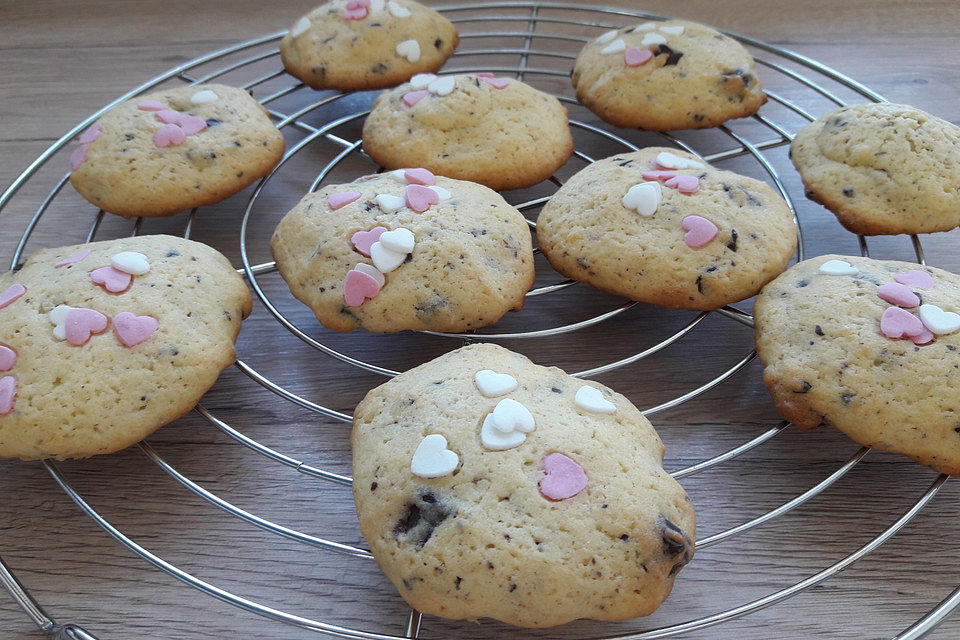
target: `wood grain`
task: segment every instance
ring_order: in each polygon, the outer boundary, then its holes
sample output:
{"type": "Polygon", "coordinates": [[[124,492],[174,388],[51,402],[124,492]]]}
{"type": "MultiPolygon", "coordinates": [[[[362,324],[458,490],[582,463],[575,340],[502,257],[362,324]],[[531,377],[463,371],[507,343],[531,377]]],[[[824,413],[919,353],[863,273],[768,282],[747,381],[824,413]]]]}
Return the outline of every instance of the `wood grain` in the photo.
{"type": "MultiPolygon", "coordinates": [[[[46,147],[102,105],[165,70],[223,46],[286,28],[310,6],[303,2],[90,1],[38,0],[1,4],[0,185],[8,185],[46,147]]],[[[135,448],[112,456],[60,465],[68,479],[95,509],[148,550],[215,585],[288,612],[383,633],[401,633],[407,609],[372,561],[352,559],[269,534],[212,507],[184,489],[135,448]]],[[[247,613],[185,587],[128,552],[82,514],[39,464],[1,461],[0,471],[0,553],[57,621],[79,623],[102,639],[309,638],[317,635],[247,613]]],[[[937,476],[897,456],[871,453],[832,488],[788,514],[696,554],[666,605],[648,620],[617,624],[576,623],[556,630],[524,633],[501,625],[424,620],[424,638],[588,638],[673,624],[737,606],[795,583],[858,549],[908,509],[937,476]]],[[[886,96],[957,122],[960,85],[955,39],[960,7],[955,1],[819,0],[788,2],[733,0],[651,1],[643,9],[691,18],[794,50],[829,65],[886,96]]],[[[949,482],[931,504],[895,538],[848,570],[787,602],[683,638],[748,640],[890,638],[921,616],[959,583],[958,483],[949,482]]],[[[195,413],[159,431],[149,442],[167,462],[205,488],[259,516],[322,538],[360,545],[349,488],[320,481],[242,447],[195,413]]],[[[799,433],[790,427],[777,437],[726,464],[683,480],[697,507],[702,538],[749,520],[818,484],[858,450],[833,430],[799,433]]],[[[349,474],[349,427],[281,400],[232,367],[203,401],[205,408],[240,431],[300,461],[338,473],[349,474]]],[[[724,384],[693,401],[651,417],[668,446],[667,467],[678,470],[750,440],[779,423],[754,361],[724,384]]],[[[251,367],[310,400],[347,412],[382,377],[356,369],[305,346],[259,305],[241,335],[239,354],[251,367]]],[[[652,407],[710,380],[751,351],[751,331],[725,318],[710,315],[685,339],[650,358],[599,377],[643,407],[652,407]]],[[[691,320],[692,314],[639,306],[597,327],[557,338],[504,342],[543,363],[583,370],[645,349],[691,320]]],[[[260,279],[269,298],[307,334],[348,355],[403,369],[459,345],[460,341],[422,336],[331,335],[316,325],[274,274],[260,279]]],[[[274,224],[339,148],[321,140],[296,156],[268,185],[252,212],[248,237],[253,261],[268,260],[267,240],[274,224]]],[[[511,332],[572,322],[622,303],[617,299],[581,286],[533,302],[500,325],[511,332]]],[[[821,207],[807,201],[782,149],[769,153],[799,207],[807,253],[857,252],[857,242],[821,207]]],[[[37,204],[66,171],[68,151],[52,158],[0,214],[0,258],[8,260],[37,204]]],[[[26,250],[80,241],[96,213],[67,186],[37,227],[26,250]]],[[[239,225],[249,193],[199,213],[192,237],[211,243],[239,264],[239,225]]],[[[924,239],[929,263],[960,272],[957,231],[924,239]]],[[[569,59],[530,56],[529,67],[557,70],[557,76],[528,75],[535,85],[568,95],[569,59]]],[[[4,595],[0,593],[0,638],[42,638],[4,595]]],[[[830,108],[826,101],[764,70],[763,81],[815,114],[830,108]]],[[[372,95],[359,95],[304,118],[315,125],[368,104],[372,95]]],[[[910,258],[910,242],[901,237],[870,241],[876,256],[910,258]]],[[[598,157],[618,148],[578,129],[578,148],[598,157]]],[[[457,58],[453,65],[517,65],[516,54],[457,58]]],[[[373,170],[368,161],[353,156],[330,175],[335,181],[373,170]]],[[[682,134],[699,148],[722,149],[731,143],[722,133],[682,134]]],[[[523,38],[467,40],[460,49],[521,47],[523,38]]],[[[145,223],[141,232],[183,232],[183,215],[145,223]]],[[[129,234],[133,223],[106,217],[98,238],[129,234]]],[[[796,132],[803,119],[769,104],[769,116],[796,132]]],[[[284,111],[306,104],[318,94],[303,91],[276,103],[284,111]]],[[[960,637],[959,615],[929,637],[942,640],[960,637]]],[[[536,38],[535,46],[576,54],[577,44],[536,38]]],[[[748,122],[731,127],[754,141],[771,135],[748,122]]],[[[723,166],[764,177],[747,158],[723,166]]],[[[636,144],[656,143],[656,135],[618,131],[636,144]]],[[[550,191],[537,188],[508,195],[515,202],[550,191]]],[[[597,33],[597,26],[556,27],[575,34],[597,33]]],[[[541,263],[537,284],[559,280],[541,263]]],[[[571,106],[571,117],[597,123],[587,111],[571,106]]],[[[256,67],[263,74],[279,68],[275,56],[256,67]]],[[[257,91],[290,85],[284,76],[257,91]]],[[[496,27],[474,21],[463,32],[496,27]]],[[[608,0],[607,4],[636,8],[636,2],[608,0]]],[[[584,165],[573,160],[561,178],[584,165]]],[[[303,136],[288,130],[288,144],[303,136]]],[[[225,78],[238,83],[253,74],[225,78]]]]}

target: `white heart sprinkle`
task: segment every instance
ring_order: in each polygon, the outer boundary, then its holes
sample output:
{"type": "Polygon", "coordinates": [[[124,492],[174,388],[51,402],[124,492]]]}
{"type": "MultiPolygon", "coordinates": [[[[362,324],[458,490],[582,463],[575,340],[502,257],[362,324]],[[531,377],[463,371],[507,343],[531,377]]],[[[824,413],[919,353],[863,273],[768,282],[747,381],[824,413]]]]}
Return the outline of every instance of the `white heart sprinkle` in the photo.
{"type": "Polygon", "coordinates": [[[438,186],[434,185],[428,187],[436,193],[440,201],[444,201],[448,200],[452,198],[452,194],[447,190],[438,186]]]}
{"type": "Polygon", "coordinates": [[[385,285],[385,278],[383,274],[373,266],[365,263],[359,263],[354,266],[352,270],[358,271],[375,279],[381,288],[385,285]]]}
{"type": "Polygon", "coordinates": [[[700,162],[679,156],[670,152],[661,152],[656,157],[655,162],[663,168],[671,169],[705,168],[704,164],[700,162]]]}
{"type": "Polygon", "coordinates": [[[453,90],[455,86],[455,78],[452,76],[443,76],[445,77],[438,78],[429,83],[427,89],[432,93],[436,95],[443,96],[450,94],[453,90]]]}
{"type": "Polygon", "coordinates": [[[662,200],[662,192],[659,182],[645,182],[639,184],[633,185],[622,198],[622,203],[625,208],[636,210],[639,215],[645,217],[653,216],[656,212],[662,200]]]}
{"type": "Polygon", "coordinates": [[[53,309],[48,314],[50,322],[54,325],[53,334],[56,339],[61,341],[66,339],[65,327],[64,323],[66,319],[67,313],[74,308],[64,304],[60,304],[53,309]]]}
{"type": "Polygon", "coordinates": [[[374,197],[380,209],[386,213],[392,213],[404,207],[405,205],[405,200],[401,197],[388,194],[379,194],[374,197]]]}
{"type": "Polygon", "coordinates": [[[656,28],[658,26],[652,22],[646,22],[648,23],[643,23],[634,28],[631,32],[637,32],[650,31],[656,28]]]}
{"type": "Polygon", "coordinates": [[[535,428],[535,424],[533,416],[523,404],[510,398],[503,398],[496,406],[493,412],[494,427],[499,431],[506,433],[518,431],[525,433],[531,433],[535,428]]]}
{"type": "Polygon", "coordinates": [[[919,315],[924,325],[935,335],[944,335],[953,333],[960,329],[960,314],[952,312],[945,311],[938,306],[931,304],[924,304],[919,307],[919,315]]]}
{"type": "Polygon", "coordinates": [[[605,398],[602,392],[598,389],[592,386],[584,385],[576,392],[574,402],[579,408],[596,413],[611,414],[616,411],[616,405],[605,398]]]}
{"type": "Polygon", "coordinates": [[[681,25],[676,25],[674,26],[663,26],[659,28],[660,31],[671,35],[682,35],[684,31],[685,27],[681,25]]]}
{"type": "Polygon", "coordinates": [[[390,176],[396,180],[403,183],[407,183],[405,173],[406,169],[398,169],[390,172],[390,176]]]}
{"type": "Polygon", "coordinates": [[[475,384],[482,395],[489,398],[501,396],[514,390],[518,387],[518,382],[512,375],[497,373],[491,370],[481,370],[475,373],[475,384]]]}
{"type": "Polygon", "coordinates": [[[411,14],[410,10],[403,6],[393,0],[389,0],[386,4],[388,10],[390,14],[397,18],[408,18],[411,14]]]}
{"type": "Polygon", "coordinates": [[[402,264],[406,258],[407,254],[392,251],[383,246],[378,240],[371,246],[370,255],[374,265],[381,273],[388,273],[394,270],[402,264]]]}
{"type": "Polygon", "coordinates": [[[617,39],[605,47],[601,52],[603,54],[608,54],[620,52],[625,50],[626,46],[625,42],[621,39],[617,39]]]}
{"type": "Polygon", "coordinates": [[[112,267],[120,271],[136,276],[142,275],[146,273],[150,270],[150,265],[148,260],[144,254],[138,252],[126,251],[111,256],[111,263],[112,267]]]}
{"type": "Polygon", "coordinates": [[[505,450],[518,446],[526,440],[526,434],[516,431],[509,433],[504,433],[495,428],[493,414],[489,413],[484,420],[481,431],[481,442],[485,448],[498,451],[505,450]]]}
{"type": "Polygon", "coordinates": [[[378,12],[384,10],[386,4],[385,0],[371,0],[368,10],[371,13],[378,12]]]}
{"type": "Polygon", "coordinates": [[[832,259],[825,262],[819,267],[819,271],[824,274],[841,276],[846,275],[855,275],[859,273],[859,269],[853,266],[849,263],[845,261],[834,259],[832,259]]]}
{"type": "Polygon", "coordinates": [[[409,82],[412,87],[416,89],[425,89],[431,82],[437,78],[436,74],[428,73],[421,73],[413,76],[409,82]]]}
{"type": "Polygon", "coordinates": [[[410,62],[416,62],[420,59],[421,53],[420,45],[416,40],[410,39],[399,43],[396,47],[396,54],[405,58],[410,62]]]}
{"type": "Polygon", "coordinates": [[[668,41],[666,38],[658,33],[651,32],[644,35],[643,39],[641,41],[641,46],[646,46],[664,44],[668,41]]]}
{"type": "Polygon", "coordinates": [[[453,473],[459,464],[459,455],[447,448],[447,440],[442,434],[430,434],[425,437],[418,446],[411,460],[410,469],[413,474],[423,478],[439,478],[453,473]]]}
{"type": "Polygon", "coordinates": [[[213,90],[205,89],[194,93],[191,97],[191,104],[203,104],[217,101],[219,97],[213,90]]]}
{"type": "Polygon", "coordinates": [[[618,32],[617,30],[611,30],[604,33],[595,39],[597,43],[603,44],[607,43],[614,39],[617,36],[618,32]]]}
{"type": "Polygon", "coordinates": [[[390,231],[384,232],[379,239],[379,243],[385,248],[391,251],[406,254],[413,251],[415,244],[415,238],[413,233],[405,228],[401,227],[390,231]]]}
{"type": "Polygon", "coordinates": [[[311,21],[306,17],[301,17],[298,21],[293,27],[290,31],[290,36],[293,38],[297,38],[308,30],[312,25],[311,21]]]}

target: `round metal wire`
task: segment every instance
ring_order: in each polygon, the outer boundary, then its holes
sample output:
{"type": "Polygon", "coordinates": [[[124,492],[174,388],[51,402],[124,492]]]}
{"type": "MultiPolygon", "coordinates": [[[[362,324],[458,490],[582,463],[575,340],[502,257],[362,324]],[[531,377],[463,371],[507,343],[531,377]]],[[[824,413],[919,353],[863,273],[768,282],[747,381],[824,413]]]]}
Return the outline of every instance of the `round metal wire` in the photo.
{"type": "MultiPolygon", "coordinates": [[[[341,149],[319,171],[307,190],[316,190],[347,162],[367,162],[369,173],[379,169],[364,154],[354,131],[369,111],[349,105],[322,124],[311,124],[311,117],[350,102],[348,93],[316,94],[283,74],[275,47],[283,31],[225,48],[174,68],[113,101],[69,131],[38,158],[0,196],[0,216],[13,198],[56,153],[112,106],[169,81],[195,84],[249,71],[261,63],[277,62],[277,69],[238,83],[251,92],[280,83],[286,85],[258,98],[283,131],[304,133],[274,170],[254,188],[245,208],[240,231],[240,269],[259,299],[281,327],[310,348],[358,369],[387,377],[400,372],[341,352],[313,335],[315,326],[301,327],[283,311],[288,301],[275,299],[264,284],[280,277],[272,261],[256,262],[253,256],[263,254],[269,238],[249,236],[252,221],[261,214],[261,197],[294,158],[320,144],[341,149]],[[288,113],[276,104],[294,95],[314,96],[288,113]],[[220,60],[230,62],[206,73],[196,72],[220,60]],[[232,57],[263,47],[267,49],[235,61],[232,57]]],[[[580,45],[604,30],[621,27],[640,19],[661,20],[665,17],[633,10],[554,2],[524,1],[465,4],[442,9],[459,28],[462,43],[445,73],[482,70],[512,75],[536,85],[539,79],[565,78],[569,68],[534,67],[530,61],[555,59],[569,67],[577,51],[550,49],[550,43],[580,45]],[[491,38],[522,38],[522,48],[468,48],[471,43],[491,38]],[[459,60],[497,56],[497,64],[457,66],[459,60]],[[516,65],[503,65],[502,57],[517,56],[516,65]],[[564,16],[571,11],[579,13],[576,20],[564,16]]],[[[403,636],[352,628],[295,614],[241,596],[203,580],[154,554],[101,515],[81,494],[53,461],[42,463],[59,486],[87,516],[132,553],[189,586],[255,615],[335,637],[389,640],[420,637],[421,615],[412,610],[406,618],[403,636]]],[[[914,504],[864,545],[807,578],[739,606],[672,625],[604,637],[613,640],[667,638],[713,626],[776,604],[824,581],[877,549],[906,525],[935,497],[948,478],[941,474],[919,496],[914,504]]],[[[847,103],[838,91],[847,90],[859,99],[882,101],[881,95],[809,58],[733,33],[727,34],[773,60],[756,54],[757,62],[766,70],[820,96],[835,106],[847,103]]],[[[765,153],[790,144],[790,128],[770,117],[765,107],[751,122],[763,134],[757,139],[726,125],[717,128],[732,145],[699,154],[711,163],[749,157],[778,189],[793,210],[799,244],[797,259],[803,260],[803,232],[790,191],[765,153]]],[[[145,456],[174,481],[216,509],[270,533],[307,546],[364,561],[373,559],[367,549],[305,533],[254,514],[220,497],[180,471],[145,441],[138,446],[145,456]]],[[[201,405],[195,410],[213,428],[262,457],[314,479],[349,486],[352,478],[305,462],[257,441],[201,405]]],[[[790,500],[750,520],[698,540],[698,549],[717,545],[799,507],[826,490],[856,466],[870,451],[862,447],[833,473],[790,500]]],[[[638,303],[628,302],[578,321],[545,328],[510,332],[493,328],[458,334],[423,332],[455,346],[450,340],[511,340],[555,337],[595,326],[633,309],[638,303]]],[[[59,626],[39,605],[1,560],[0,582],[42,631],[57,638],[89,640],[95,637],[76,625],[59,626]]],[[[572,374],[591,377],[636,363],[691,337],[710,314],[699,313],[664,337],[634,353],[572,374]]],[[[332,420],[351,422],[351,416],[294,393],[239,359],[236,368],[262,388],[284,400],[332,420]]],[[[707,471],[765,444],[791,426],[783,421],[734,448],[672,473],[677,479],[707,471]]],[[[757,355],[752,350],[709,381],[643,411],[647,415],[666,411],[712,389],[741,371],[757,355]]],[[[960,605],[960,587],[894,639],[913,640],[925,636],[960,605]]],[[[613,149],[603,155],[638,149],[635,143],[607,129],[573,118],[570,123],[578,135],[613,149]]],[[[35,228],[68,182],[68,174],[59,179],[37,206],[11,256],[10,267],[16,268],[35,228]]],[[[526,295],[531,306],[553,293],[582,285],[564,280],[539,284],[526,295]]],[[[780,92],[770,90],[769,101],[808,122],[816,118],[780,92]]],[[[535,215],[550,195],[515,203],[535,229],[535,215]]],[[[715,313],[750,328],[753,317],[741,309],[726,306],[715,313]]],[[[596,159],[588,152],[595,144],[578,145],[571,163],[585,166],[596,159]]],[[[661,142],[697,153],[696,147],[682,138],[663,132],[661,142]]],[[[85,239],[95,239],[106,215],[97,211],[85,239]]],[[[189,238],[197,210],[187,213],[182,235],[189,238]]],[[[919,238],[911,238],[918,262],[926,263],[919,238]]],[[[870,255],[866,238],[858,238],[862,255],[870,255]]],[[[578,104],[571,96],[556,95],[569,106],[578,104]]],[[[556,175],[545,184],[557,188],[563,183],[556,175]]],[[[142,220],[136,220],[130,233],[139,234],[142,220]]]]}

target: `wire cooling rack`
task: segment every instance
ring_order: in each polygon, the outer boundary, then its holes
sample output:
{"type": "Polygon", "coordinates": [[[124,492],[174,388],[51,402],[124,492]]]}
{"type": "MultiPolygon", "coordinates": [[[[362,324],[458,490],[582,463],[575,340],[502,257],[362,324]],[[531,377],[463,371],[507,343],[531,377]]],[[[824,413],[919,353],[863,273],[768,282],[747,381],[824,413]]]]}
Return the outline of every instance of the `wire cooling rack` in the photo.
{"type": "MultiPolygon", "coordinates": [[[[730,34],[754,52],[770,101],[756,116],[705,131],[677,135],[617,130],[599,123],[571,97],[568,76],[574,57],[587,40],[606,30],[661,17],[634,10],[552,2],[500,2],[457,5],[442,9],[459,28],[462,44],[444,72],[482,70],[513,75],[555,95],[569,108],[577,147],[568,165],[541,186],[506,194],[535,229],[535,214],[566,177],[598,158],[655,144],[668,144],[699,153],[709,162],[770,180],[792,207],[800,240],[797,259],[803,259],[803,229],[793,201],[803,196],[780,174],[793,133],[816,115],[799,103],[819,105],[819,112],[853,101],[883,101],[882,97],[862,85],[810,59],[746,37],[730,34]]],[[[293,191],[294,198],[325,183],[345,181],[379,169],[362,153],[359,129],[374,94],[315,93],[282,72],[276,47],[283,31],[220,50],[177,67],[127,93],[77,125],[33,162],[0,197],[0,216],[25,186],[41,182],[38,174],[52,158],[63,161],[62,149],[106,110],[124,100],[154,88],[219,80],[246,88],[266,107],[288,139],[289,150],[276,169],[253,189],[243,213],[239,236],[240,269],[262,305],[276,319],[273,330],[289,332],[307,348],[375,376],[392,376],[399,372],[383,362],[349,353],[355,345],[379,338],[360,333],[340,337],[318,329],[311,315],[293,301],[269,259],[269,233],[283,211],[278,194],[293,191]],[[310,181],[290,176],[295,164],[321,168],[310,181]]],[[[590,340],[592,327],[610,321],[638,305],[605,297],[570,304],[572,287],[591,296],[588,286],[559,278],[539,260],[537,284],[528,294],[528,307],[546,309],[531,319],[526,311],[489,328],[462,334],[420,333],[415,339],[430,340],[431,349],[444,352],[466,341],[563,338],[571,332],[590,340]],[[573,305],[587,317],[563,315],[573,305]],[[613,308],[592,314],[603,303],[613,308]]],[[[242,596],[200,578],[146,548],[95,508],[56,462],[45,461],[41,464],[80,510],[129,551],[188,586],[258,616],[335,637],[388,640],[420,637],[421,615],[414,610],[407,614],[401,635],[351,627],[295,613],[242,596]]],[[[622,640],[679,637],[770,607],[819,584],[876,550],[908,524],[939,492],[948,478],[942,474],[902,513],[866,543],[816,573],[743,604],[660,627],[638,620],[609,637],[622,640]]],[[[212,508],[287,540],[370,565],[369,550],[286,527],[238,506],[205,488],[145,442],[137,446],[148,460],[212,508]]],[[[265,459],[259,473],[286,465],[306,479],[350,486],[350,476],[300,460],[249,435],[201,404],[195,410],[212,428],[265,459]]],[[[838,468],[801,494],[747,521],[698,540],[698,552],[770,522],[818,496],[854,468],[869,451],[862,447],[838,468]]],[[[582,377],[596,376],[637,363],[704,333],[695,331],[712,314],[672,315],[684,319],[665,338],[574,373],[582,377]]],[[[0,581],[43,632],[60,639],[96,640],[78,625],[57,625],[1,560],[0,581]]],[[[235,366],[272,396],[334,421],[350,422],[352,417],[292,390],[290,385],[267,376],[243,358],[235,366]]],[[[671,473],[682,479],[717,467],[771,441],[791,426],[781,421],[739,445],[671,473]]],[[[648,416],[674,408],[717,387],[745,368],[756,356],[749,351],[719,374],[644,409],[648,416]]],[[[10,268],[18,267],[34,232],[63,194],[67,173],[43,196],[29,198],[34,210],[10,260],[10,268]]],[[[913,640],[927,635],[960,604],[960,586],[894,639],[913,640]]],[[[100,210],[93,214],[85,241],[132,232],[100,210]]],[[[179,232],[189,238],[199,217],[196,209],[163,224],[180,225],[179,232]]],[[[752,326],[751,315],[730,305],[715,313],[748,328],[752,326]]],[[[926,262],[919,238],[911,238],[917,261],[926,262]]],[[[870,254],[866,238],[858,237],[861,254],[870,254]]],[[[132,235],[140,234],[143,220],[133,222],[132,235]]]]}

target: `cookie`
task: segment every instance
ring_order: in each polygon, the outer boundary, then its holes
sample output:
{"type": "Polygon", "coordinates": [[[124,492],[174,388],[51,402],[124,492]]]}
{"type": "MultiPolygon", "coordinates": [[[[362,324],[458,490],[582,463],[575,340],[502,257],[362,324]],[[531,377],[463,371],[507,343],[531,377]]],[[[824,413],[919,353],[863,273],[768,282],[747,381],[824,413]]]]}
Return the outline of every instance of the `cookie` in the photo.
{"type": "Polygon", "coordinates": [[[71,156],[71,183],[84,198],[101,209],[125,217],[148,217],[172,215],[184,210],[216,203],[238,192],[267,174],[276,164],[284,152],[284,139],[267,114],[266,110],[243,90],[219,84],[207,84],[164,90],[134,98],[112,109],[80,136],[78,145],[71,156]]]}
{"type": "Polygon", "coordinates": [[[664,22],[650,22],[607,32],[588,42],[577,57],[571,78],[578,100],[605,121],[618,126],[660,131],[714,127],[728,120],[753,115],[766,101],[752,58],[745,48],[733,39],[707,26],[683,20],[669,20],[664,22]]]}
{"type": "Polygon", "coordinates": [[[458,332],[494,323],[508,310],[519,310],[534,279],[532,241],[526,220],[498,194],[481,185],[436,176],[420,167],[364,177],[346,185],[330,185],[305,197],[280,221],[270,244],[279,270],[295,297],[312,309],[323,326],[343,332],[361,328],[374,332],[389,333],[408,329],[458,332]]]}
{"type": "Polygon", "coordinates": [[[597,383],[580,381],[557,368],[539,367],[523,356],[489,343],[464,347],[404,373],[368,393],[356,409],[352,434],[354,494],[361,529],[380,567],[411,606],[427,614],[456,619],[492,618],[523,627],[548,627],[580,618],[616,620],[651,614],[669,594],[676,574],[694,556],[695,524],[694,509],[682,488],[662,467],[664,447],[648,420],[624,397],[597,383]]]}
{"type": "Polygon", "coordinates": [[[942,270],[904,262],[829,255],[798,263],[765,287],[755,303],[757,349],[764,366],[764,379],[782,416],[804,430],[822,425],[837,428],[859,444],[906,455],[920,463],[947,474],[960,476],[960,303],[960,276],[942,270]]]}
{"type": "Polygon", "coordinates": [[[412,0],[334,0],[316,8],[298,20],[280,42],[281,57],[286,71],[314,89],[335,89],[345,91],[376,89],[396,86],[416,74],[438,70],[452,54],[458,43],[458,35],[453,25],[436,11],[412,0]]]}
{"type": "Polygon", "coordinates": [[[116,452],[141,440],[160,427],[189,412],[227,366],[235,362],[234,343],[243,318],[251,311],[251,297],[242,279],[221,254],[204,244],[162,234],[40,250],[32,255],[20,270],[0,275],[0,457],[69,459],[116,452]]]}
{"type": "Polygon", "coordinates": [[[538,219],[537,233],[540,249],[556,270],[568,277],[634,300],[675,308],[709,311],[750,297],[785,268],[796,247],[796,230],[790,209],[780,195],[766,183],[712,167],[690,153],[657,147],[618,155],[593,163],[570,178],[544,207],[538,219]]]}
{"type": "Polygon", "coordinates": [[[824,205],[835,214],[842,225],[852,232],[865,235],[915,234],[948,231],[960,225],[960,127],[910,106],[885,103],[871,103],[843,107],[827,113],[800,130],[792,143],[790,151],[793,164],[800,173],[809,198],[824,205]]]}
{"type": "Polygon", "coordinates": [[[514,79],[496,77],[488,72],[450,76],[417,75],[408,83],[382,93],[375,102],[363,126],[363,149],[379,164],[389,169],[412,166],[421,166],[441,175],[480,183],[497,190],[527,187],[549,178],[571,155],[574,148],[566,110],[557,99],[514,79]]]}

